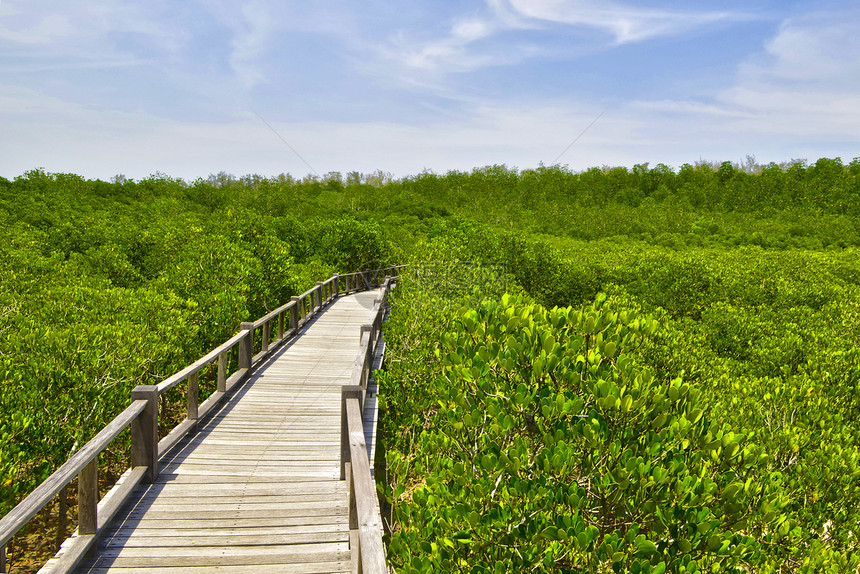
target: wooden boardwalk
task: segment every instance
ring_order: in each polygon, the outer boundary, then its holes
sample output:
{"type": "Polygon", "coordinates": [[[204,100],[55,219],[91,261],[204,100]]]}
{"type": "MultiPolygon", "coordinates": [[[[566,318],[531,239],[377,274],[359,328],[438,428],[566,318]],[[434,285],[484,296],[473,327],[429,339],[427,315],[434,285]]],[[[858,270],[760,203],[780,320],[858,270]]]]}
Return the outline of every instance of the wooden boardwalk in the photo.
{"type": "Polygon", "coordinates": [[[116,515],[92,556],[84,560],[75,572],[136,574],[146,572],[303,573],[348,572],[354,570],[349,545],[348,482],[340,480],[342,386],[349,383],[360,347],[360,326],[371,321],[371,311],[379,289],[340,297],[302,327],[300,336],[290,339],[258,365],[247,382],[213,414],[199,423],[198,432],[183,439],[160,459],[160,474],[154,484],[140,484],[127,506],[116,515]]]}

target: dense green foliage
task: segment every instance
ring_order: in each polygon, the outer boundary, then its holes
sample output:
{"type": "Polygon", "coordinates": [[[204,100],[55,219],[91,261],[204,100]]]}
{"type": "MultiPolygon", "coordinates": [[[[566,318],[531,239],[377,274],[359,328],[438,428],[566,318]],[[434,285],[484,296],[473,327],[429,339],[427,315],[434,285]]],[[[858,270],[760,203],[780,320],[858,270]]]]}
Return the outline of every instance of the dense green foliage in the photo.
{"type": "Polygon", "coordinates": [[[860,161],[821,160],[814,165],[712,165],[594,169],[579,174],[555,167],[518,171],[500,166],[392,181],[383,175],[312,178],[213,177],[188,183],[160,176],[114,184],[35,171],[11,181],[0,178],[0,271],[4,280],[0,295],[0,505],[6,510],[127,403],[133,385],[156,382],[229,337],[243,320],[254,318],[321,278],[378,261],[413,264],[398,290],[388,334],[392,359],[383,377],[384,433],[389,469],[385,490],[395,519],[389,554],[398,571],[694,572],[699,571],[851,571],[860,568],[857,546],[860,533],[860,354],[860,261],[860,161]]]}

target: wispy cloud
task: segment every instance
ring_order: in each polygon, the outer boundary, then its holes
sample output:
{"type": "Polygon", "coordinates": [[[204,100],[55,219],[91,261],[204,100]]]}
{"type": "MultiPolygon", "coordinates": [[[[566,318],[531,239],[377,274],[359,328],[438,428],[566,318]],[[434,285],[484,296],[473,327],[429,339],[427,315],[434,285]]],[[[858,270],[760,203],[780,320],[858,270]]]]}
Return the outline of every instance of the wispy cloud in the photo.
{"type": "Polygon", "coordinates": [[[687,11],[681,12],[640,8],[630,5],[607,1],[579,0],[508,0],[511,8],[521,16],[537,20],[595,28],[611,33],[617,44],[637,42],[660,36],[671,35],[688,32],[697,27],[724,20],[736,18],[739,16],[728,12],[697,12],[687,11]]]}
{"type": "Polygon", "coordinates": [[[398,60],[407,67],[427,72],[463,72],[500,62],[500,58],[496,55],[469,50],[470,45],[491,36],[499,30],[498,23],[488,19],[470,18],[456,21],[451,25],[449,33],[443,37],[423,42],[411,43],[403,33],[398,34],[394,41],[394,46],[387,51],[390,56],[398,60]]]}
{"type": "Polygon", "coordinates": [[[853,157],[860,142],[860,64],[854,56],[860,49],[860,40],[854,24],[860,16],[860,12],[855,10],[812,14],[784,21],[773,36],[763,44],[760,52],[752,55],[739,65],[734,81],[707,97],[630,102],[624,112],[627,116],[648,118],[636,131],[643,137],[652,137],[654,145],[666,150],[686,146],[689,152],[713,159],[739,159],[745,154],[754,154],[764,161],[779,161],[794,157],[853,157]]]}
{"type": "Polygon", "coordinates": [[[756,122],[767,123],[773,131],[787,133],[828,134],[832,137],[846,137],[857,141],[860,130],[860,61],[855,56],[860,50],[860,39],[856,24],[860,11],[856,10],[848,12],[811,14],[801,19],[792,19],[784,22],[775,36],[767,42],[762,53],[751,58],[740,67],[736,84],[718,95],[722,103],[752,113],[756,122]]]}
{"type": "Polygon", "coordinates": [[[260,66],[261,61],[267,50],[274,27],[272,16],[269,12],[268,8],[263,2],[249,2],[241,5],[241,18],[236,20],[234,27],[234,36],[231,43],[233,49],[230,58],[231,66],[245,88],[250,89],[264,80],[265,75],[260,66]]]}
{"type": "Polygon", "coordinates": [[[572,52],[588,53],[624,44],[644,41],[658,37],[684,34],[703,26],[723,21],[748,18],[739,13],[654,10],[640,8],[619,3],[587,0],[486,0],[486,9],[481,13],[453,20],[446,34],[435,38],[420,40],[421,33],[399,32],[385,52],[387,57],[398,62],[404,69],[439,74],[468,72],[490,66],[511,65],[534,59],[557,59],[561,48],[569,58],[572,52]],[[557,34],[559,25],[610,34],[611,41],[607,42],[594,33],[568,34],[566,40],[557,42],[551,47],[536,40],[535,34],[554,26],[557,34]]]}
{"type": "Polygon", "coordinates": [[[101,62],[107,67],[114,67],[123,62],[135,62],[142,56],[152,58],[156,52],[169,53],[177,51],[183,42],[181,27],[160,20],[159,1],[143,5],[125,0],[71,0],[46,4],[39,10],[32,10],[25,0],[5,0],[0,6],[0,45],[4,44],[7,51],[27,58],[38,65],[38,60],[76,62],[78,66],[97,67],[101,62]],[[139,48],[145,47],[147,54],[135,54],[124,41],[133,36],[139,48]]]}
{"type": "Polygon", "coordinates": [[[25,23],[22,28],[14,29],[10,25],[6,25],[5,21],[11,21],[15,19],[16,12],[11,10],[8,14],[0,12],[4,18],[0,22],[0,39],[11,43],[29,45],[45,45],[62,39],[72,34],[74,29],[66,16],[59,14],[47,14],[32,23],[25,23]]]}

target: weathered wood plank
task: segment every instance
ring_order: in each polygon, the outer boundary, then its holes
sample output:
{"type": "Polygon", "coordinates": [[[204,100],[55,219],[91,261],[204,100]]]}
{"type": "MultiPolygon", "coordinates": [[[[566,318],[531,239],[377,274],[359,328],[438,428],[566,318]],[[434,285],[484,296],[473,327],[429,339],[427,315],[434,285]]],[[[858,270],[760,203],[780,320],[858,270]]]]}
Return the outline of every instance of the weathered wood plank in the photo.
{"type": "MultiPolygon", "coordinates": [[[[171,574],[207,574],[212,571],[221,574],[259,574],[263,569],[257,565],[223,565],[195,566],[170,566],[162,569],[156,566],[130,567],[121,567],[122,563],[117,561],[103,560],[89,567],[85,572],[89,574],[106,574],[110,572],[118,572],[122,574],[159,574],[169,570],[171,574]],[[103,566],[102,563],[109,563],[113,566],[103,566]]],[[[348,562],[322,562],[298,564],[265,564],[265,574],[338,574],[350,572],[348,562]]]]}
{"type": "Polygon", "coordinates": [[[126,538],[133,536],[144,538],[171,538],[175,536],[205,536],[210,538],[217,537],[242,536],[289,536],[303,534],[335,534],[347,532],[346,524],[313,524],[286,526],[238,526],[212,525],[208,528],[204,528],[206,521],[193,528],[169,528],[163,525],[158,528],[146,528],[146,525],[133,527],[120,527],[107,539],[126,538]]]}
{"type": "Polygon", "coordinates": [[[330,543],[339,543],[348,542],[349,534],[347,530],[340,532],[330,532],[291,534],[265,534],[259,533],[240,535],[213,535],[209,533],[202,535],[192,535],[175,532],[172,536],[148,537],[135,535],[117,536],[111,537],[99,545],[99,549],[118,548],[158,548],[191,547],[198,548],[211,547],[264,546],[330,543]]]}
{"type": "Polygon", "coordinates": [[[225,520],[221,518],[199,518],[195,519],[181,518],[162,518],[150,516],[134,517],[127,517],[121,524],[123,528],[128,527],[148,529],[155,528],[175,529],[184,528],[237,528],[279,526],[278,527],[321,525],[340,527],[347,525],[347,519],[339,515],[334,516],[308,516],[242,517],[225,520]]]}

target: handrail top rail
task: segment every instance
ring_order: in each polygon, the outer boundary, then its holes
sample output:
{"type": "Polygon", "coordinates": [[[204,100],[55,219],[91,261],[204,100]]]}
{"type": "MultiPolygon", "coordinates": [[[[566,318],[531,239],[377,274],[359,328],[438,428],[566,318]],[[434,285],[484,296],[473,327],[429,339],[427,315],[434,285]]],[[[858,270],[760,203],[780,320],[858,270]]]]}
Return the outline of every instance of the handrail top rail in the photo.
{"type": "Polygon", "coordinates": [[[223,352],[228,351],[244,338],[248,336],[247,330],[242,330],[198,360],[165,379],[157,385],[159,394],[165,392],[213,361],[223,352]]]}
{"type": "Polygon", "coordinates": [[[318,289],[318,286],[314,285],[316,286],[312,287],[303,293],[298,296],[297,297],[298,300],[304,299],[304,298],[309,296],[313,293],[318,289]]]}
{"type": "Polygon", "coordinates": [[[5,516],[0,519],[0,546],[4,545],[55,496],[88,464],[146,408],[148,401],[141,399],[134,401],[107,425],[94,437],[78,450],[31,493],[26,497],[5,516]]]}
{"type": "Polygon", "coordinates": [[[258,328],[279,315],[285,312],[296,305],[297,301],[291,301],[271,311],[265,315],[253,322],[255,329],[258,328]]]}

